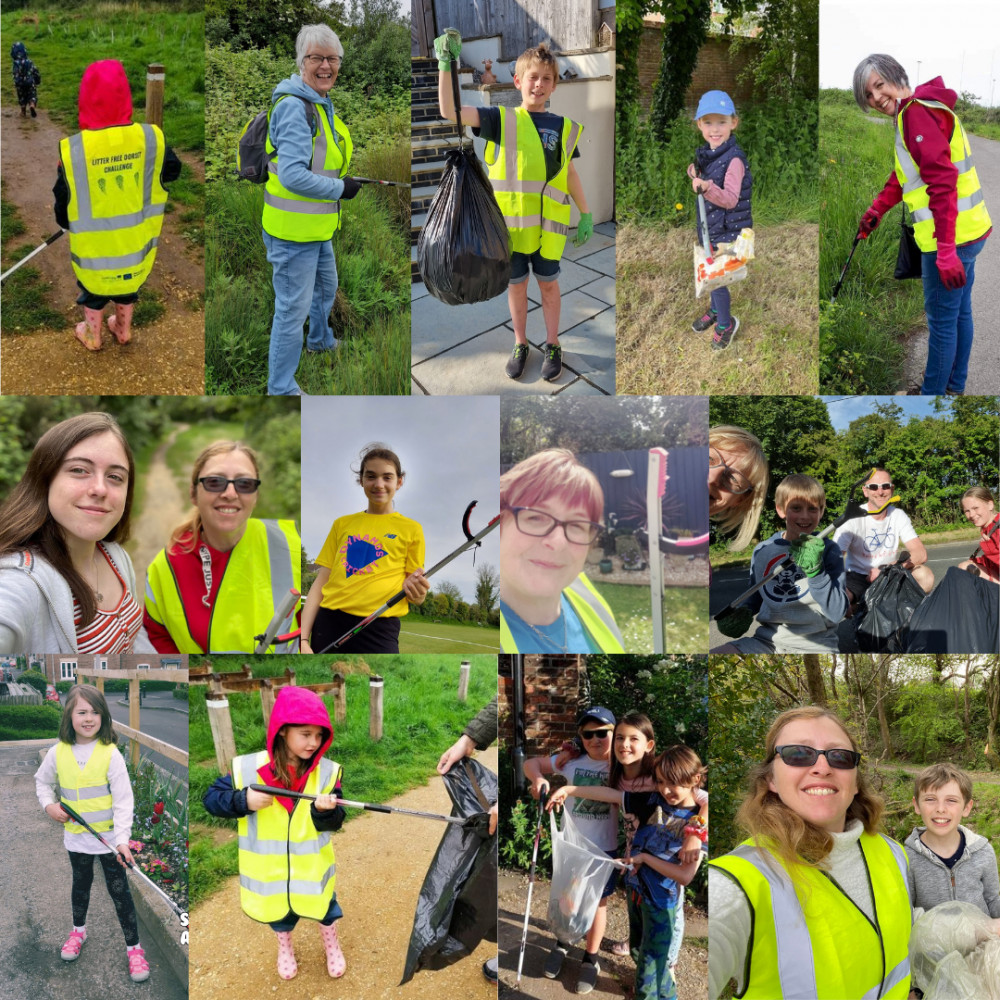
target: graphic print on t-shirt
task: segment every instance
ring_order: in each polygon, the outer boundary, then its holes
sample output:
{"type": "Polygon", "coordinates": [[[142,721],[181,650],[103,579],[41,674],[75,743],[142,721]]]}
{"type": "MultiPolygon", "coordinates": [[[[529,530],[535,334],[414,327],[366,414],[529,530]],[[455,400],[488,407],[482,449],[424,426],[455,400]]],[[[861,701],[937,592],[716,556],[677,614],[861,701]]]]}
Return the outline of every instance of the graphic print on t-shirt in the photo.
{"type": "MultiPolygon", "coordinates": [[[[790,562],[764,587],[764,593],[769,600],[776,603],[783,603],[799,600],[808,589],[804,572],[795,564],[790,562]]],[[[787,553],[777,555],[767,563],[764,569],[764,576],[768,575],[776,564],[787,557],[787,553]]]]}
{"type": "Polygon", "coordinates": [[[348,578],[359,573],[374,573],[374,563],[387,555],[386,548],[380,540],[366,535],[349,535],[345,544],[340,548],[339,553],[343,558],[345,573],[348,578]]]}
{"type": "Polygon", "coordinates": [[[879,531],[878,523],[872,525],[871,530],[864,543],[866,551],[872,555],[884,553],[890,554],[895,552],[897,547],[897,541],[895,533],[891,525],[886,527],[884,532],[879,531]]]}
{"type": "Polygon", "coordinates": [[[547,128],[543,126],[539,126],[537,130],[544,149],[550,152],[559,148],[560,132],[547,128]]]}

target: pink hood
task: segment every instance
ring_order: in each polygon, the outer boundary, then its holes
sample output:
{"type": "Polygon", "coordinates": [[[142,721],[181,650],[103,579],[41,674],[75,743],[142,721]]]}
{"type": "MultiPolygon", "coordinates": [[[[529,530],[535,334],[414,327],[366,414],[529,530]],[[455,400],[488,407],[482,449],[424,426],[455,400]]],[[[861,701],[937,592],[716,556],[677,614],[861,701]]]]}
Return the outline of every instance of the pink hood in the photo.
{"type": "Polygon", "coordinates": [[[915,98],[923,100],[931,100],[946,104],[949,108],[954,109],[958,94],[945,86],[942,77],[938,76],[916,87],[913,94],[915,98]]]}
{"type": "Polygon", "coordinates": [[[79,123],[81,128],[91,130],[130,124],[133,108],[129,83],[123,66],[118,60],[104,60],[90,64],[85,70],[81,81],[78,104],[79,123]]]}

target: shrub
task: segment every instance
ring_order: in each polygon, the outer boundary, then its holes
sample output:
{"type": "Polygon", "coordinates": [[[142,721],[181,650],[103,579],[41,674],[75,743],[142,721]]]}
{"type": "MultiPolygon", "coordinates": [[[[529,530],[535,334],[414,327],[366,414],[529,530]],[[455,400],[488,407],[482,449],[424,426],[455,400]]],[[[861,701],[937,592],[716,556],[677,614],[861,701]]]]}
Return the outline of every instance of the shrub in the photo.
{"type": "Polygon", "coordinates": [[[18,682],[24,684],[28,684],[35,688],[44,698],[47,690],[47,679],[41,672],[33,670],[29,670],[22,673],[18,678],[18,682]]]}

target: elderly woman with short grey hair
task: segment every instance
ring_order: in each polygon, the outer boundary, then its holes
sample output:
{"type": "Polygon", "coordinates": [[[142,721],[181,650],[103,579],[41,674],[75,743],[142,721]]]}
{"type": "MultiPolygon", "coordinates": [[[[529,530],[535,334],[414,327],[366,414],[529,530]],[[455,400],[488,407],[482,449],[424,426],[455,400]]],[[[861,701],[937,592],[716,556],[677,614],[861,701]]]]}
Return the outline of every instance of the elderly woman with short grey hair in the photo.
{"type": "Polygon", "coordinates": [[[265,187],[262,226],[267,258],[272,267],[275,302],[269,349],[268,395],[304,395],[294,378],[301,354],[304,322],[309,321],[306,349],[310,353],[332,353],[338,345],[329,321],[339,283],[331,238],[340,227],[340,200],[354,198],[361,185],[347,174],[353,146],[347,127],[335,113],[329,94],[336,81],[344,54],[339,38],[325,23],[302,26],[296,40],[296,60],[299,72],[278,84],[272,94],[267,149],[271,161],[265,187]]]}
{"type": "Polygon", "coordinates": [[[911,90],[906,72],[896,60],[885,54],[871,54],[859,63],[853,75],[854,99],[863,110],[873,109],[895,119],[895,166],[883,189],[860,220],[858,236],[863,239],[876,229],[884,213],[902,200],[913,216],[914,237],[921,254],[923,288],[929,335],[927,365],[921,387],[910,394],[957,395],[964,392],[973,337],[971,299],[975,262],[992,228],[965,131],[954,109],[958,95],[937,77],[911,90]]]}

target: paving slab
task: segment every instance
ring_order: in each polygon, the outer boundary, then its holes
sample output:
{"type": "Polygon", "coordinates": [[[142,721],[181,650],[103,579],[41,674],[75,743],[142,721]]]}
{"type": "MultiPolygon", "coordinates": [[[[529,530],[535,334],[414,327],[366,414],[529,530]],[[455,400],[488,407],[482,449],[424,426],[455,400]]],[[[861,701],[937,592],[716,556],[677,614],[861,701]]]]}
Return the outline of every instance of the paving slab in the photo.
{"type": "Polygon", "coordinates": [[[616,282],[613,276],[604,275],[600,278],[587,284],[582,290],[588,294],[605,302],[612,306],[616,304],[616,282]]]}
{"type": "Polygon", "coordinates": [[[614,277],[616,272],[616,252],[614,247],[612,246],[590,255],[582,261],[585,265],[606,275],[614,277]]]}
{"type": "Polygon", "coordinates": [[[514,342],[513,332],[508,326],[498,326],[456,346],[442,355],[425,362],[412,365],[411,376],[419,385],[418,393],[434,395],[497,395],[510,384],[516,384],[505,376],[504,368],[514,342]]]}
{"type": "Polygon", "coordinates": [[[581,247],[573,246],[572,239],[568,239],[563,254],[562,260],[574,260],[578,261],[598,251],[614,246],[615,242],[614,236],[596,233],[581,247]]]}
{"type": "MultiPolygon", "coordinates": [[[[510,320],[506,293],[486,302],[470,305],[450,306],[429,295],[418,300],[411,310],[411,363],[415,364],[453,348],[473,337],[502,325],[510,320]]],[[[529,318],[532,310],[532,304],[529,297],[529,318]]],[[[511,333],[511,347],[514,340],[511,333]]]]}
{"type": "Polygon", "coordinates": [[[416,283],[411,283],[411,303],[416,300],[425,296],[430,295],[425,285],[421,282],[416,283]]]}
{"type": "MultiPolygon", "coordinates": [[[[558,281],[561,294],[565,298],[568,292],[605,276],[599,271],[586,266],[585,262],[576,262],[563,259],[560,265],[560,271],[558,281]]],[[[530,285],[537,289],[537,284],[533,277],[529,278],[530,285]]]]}
{"type": "Polygon", "coordinates": [[[573,328],[560,337],[564,359],[577,373],[589,378],[611,374],[611,392],[614,388],[615,346],[615,309],[608,309],[573,328]]]}
{"type": "MultiPolygon", "coordinates": [[[[561,339],[565,332],[591,318],[598,313],[608,308],[607,304],[579,290],[575,290],[563,295],[560,313],[559,332],[561,339]]],[[[544,319],[541,309],[528,312],[526,331],[528,341],[540,345],[546,338],[544,319]]],[[[613,340],[610,346],[611,357],[615,356],[613,340]]],[[[561,341],[565,350],[565,342],[561,341]]]]}

